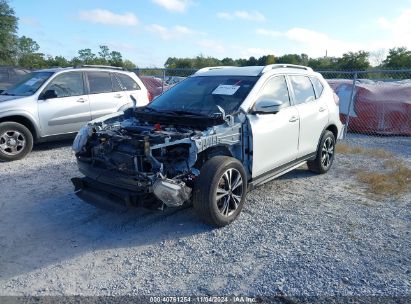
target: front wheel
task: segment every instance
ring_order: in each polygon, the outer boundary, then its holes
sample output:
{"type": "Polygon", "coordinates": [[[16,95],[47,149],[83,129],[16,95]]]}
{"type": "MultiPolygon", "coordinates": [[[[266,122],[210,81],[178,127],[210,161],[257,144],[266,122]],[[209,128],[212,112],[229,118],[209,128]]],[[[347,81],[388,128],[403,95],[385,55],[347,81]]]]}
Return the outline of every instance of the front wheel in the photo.
{"type": "Polygon", "coordinates": [[[240,213],[243,207],[247,190],[247,182],[245,170],[240,162],[235,158],[224,156],[216,156],[207,161],[202,168],[200,174],[195,183],[193,197],[193,205],[199,216],[203,221],[212,226],[217,227],[222,227],[227,225],[234,221],[240,213]]]}
{"type": "Polygon", "coordinates": [[[29,129],[23,125],[15,122],[4,122],[0,124],[0,161],[11,161],[21,159],[25,157],[32,149],[33,145],[33,137],[29,129]]]}
{"type": "Polygon", "coordinates": [[[317,150],[316,157],[313,161],[308,161],[307,164],[310,171],[321,174],[325,173],[330,169],[334,159],[335,151],[335,143],[336,143],[334,134],[330,131],[326,131],[323,135],[321,139],[317,150]]]}

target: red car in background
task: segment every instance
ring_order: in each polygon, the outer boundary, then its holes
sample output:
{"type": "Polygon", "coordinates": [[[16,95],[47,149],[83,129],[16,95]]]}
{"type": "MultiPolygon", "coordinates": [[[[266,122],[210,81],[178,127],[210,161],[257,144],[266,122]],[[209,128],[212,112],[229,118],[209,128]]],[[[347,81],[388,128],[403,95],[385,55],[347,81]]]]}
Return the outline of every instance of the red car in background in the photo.
{"type": "Polygon", "coordinates": [[[151,102],[154,98],[170,88],[171,86],[162,81],[161,78],[159,78],[151,76],[139,76],[139,77],[147,89],[149,94],[149,101],[151,102]]]}

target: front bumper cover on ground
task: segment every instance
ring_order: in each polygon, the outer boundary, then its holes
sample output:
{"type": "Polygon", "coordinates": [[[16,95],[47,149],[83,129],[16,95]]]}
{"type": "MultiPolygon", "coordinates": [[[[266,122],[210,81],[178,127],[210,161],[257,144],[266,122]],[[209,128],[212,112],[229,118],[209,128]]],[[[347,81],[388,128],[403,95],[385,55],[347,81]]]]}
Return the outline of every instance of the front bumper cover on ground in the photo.
{"type": "Polygon", "coordinates": [[[151,194],[133,192],[109,185],[106,185],[86,177],[84,178],[72,178],[72,181],[75,187],[75,194],[85,202],[106,210],[122,212],[126,211],[131,207],[142,205],[146,205],[149,201],[154,202],[154,198],[151,194]]]}

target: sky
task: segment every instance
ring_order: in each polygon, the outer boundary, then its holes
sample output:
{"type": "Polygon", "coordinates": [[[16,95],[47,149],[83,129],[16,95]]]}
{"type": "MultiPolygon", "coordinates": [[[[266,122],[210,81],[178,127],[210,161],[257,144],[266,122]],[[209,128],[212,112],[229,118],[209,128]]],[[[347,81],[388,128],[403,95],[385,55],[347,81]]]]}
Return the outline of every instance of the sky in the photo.
{"type": "Polygon", "coordinates": [[[307,54],[311,57],[334,56],[340,56],[345,52],[362,50],[371,51],[371,59],[375,64],[380,62],[390,47],[405,46],[411,49],[411,0],[380,1],[372,0],[345,0],[340,2],[325,0],[312,1],[246,0],[108,0],[10,0],[10,4],[14,9],[19,21],[18,34],[28,36],[39,43],[41,52],[55,56],[60,55],[70,58],[76,56],[79,49],[90,48],[97,54],[100,45],[107,45],[112,50],[120,51],[125,59],[129,59],[140,67],[162,67],[168,57],[193,57],[199,55],[216,57],[220,59],[225,57],[238,58],[258,57],[269,54],[280,56],[286,53],[307,54]]]}

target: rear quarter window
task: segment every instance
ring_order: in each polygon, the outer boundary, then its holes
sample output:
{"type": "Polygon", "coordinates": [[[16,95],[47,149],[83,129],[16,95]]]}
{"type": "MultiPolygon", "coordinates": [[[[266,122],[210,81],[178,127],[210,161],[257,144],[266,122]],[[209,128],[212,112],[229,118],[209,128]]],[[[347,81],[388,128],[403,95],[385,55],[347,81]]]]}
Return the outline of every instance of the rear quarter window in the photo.
{"type": "Polygon", "coordinates": [[[0,69],[0,81],[8,81],[9,79],[9,75],[8,70],[4,69],[0,69]]]}
{"type": "Polygon", "coordinates": [[[136,90],[140,90],[140,86],[138,85],[136,81],[129,76],[124,74],[117,73],[115,74],[119,81],[121,86],[122,86],[123,90],[131,91],[136,90]]]}
{"type": "Polygon", "coordinates": [[[317,100],[322,95],[324,88],[324,87],[320,80],[316,77],[310,77],[312,83],[314,88],[315,93],[317,100]]]}

